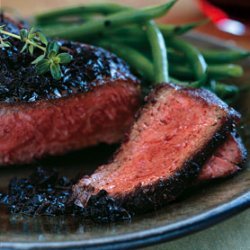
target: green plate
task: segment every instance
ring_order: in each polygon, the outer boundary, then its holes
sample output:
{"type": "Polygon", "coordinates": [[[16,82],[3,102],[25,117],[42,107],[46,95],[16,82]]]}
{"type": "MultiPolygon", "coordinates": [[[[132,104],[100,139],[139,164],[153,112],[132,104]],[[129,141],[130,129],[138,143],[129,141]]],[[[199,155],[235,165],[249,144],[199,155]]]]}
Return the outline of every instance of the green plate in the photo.
{"type": "MultiPolygon", "coordinates": [[[[154,244],[183,236],[192,232],[198,231],[225,219],[249,207],[250,205],[250,162],[248,160],[246,169],[232,178],[217,182],[211,184],[190,192],[177,201],[159,210],[136,217],[130,222],[104,225],[96,224],[84,221],[81,217],[28,217],[17,215],[9,215],[2,207],[0,214],[0,248],[5,249],[123,249],[127,249],[154,244]]],[[[55,167],[64,175],[73,176],[82,170],[86,173],[90,173],[112,153],[112,148],[100,147],[96,149],[90,149],[75,153],[59,158],[50,159],[42,163],[48,165],[55,167]]],[[[243,115],[244,125],[245,129],[241,129],[244,135],[244,140],[249,150],[249,136],[246,131],[250,131],[250,92],[243,94],[237,108],[243,115]]],[[[32,167],[0,168],[0,190],[4,190],[10,178],[14,176],[25,176],[32,171],[32,167]]],[[[219,41],[209,37],[205,37],[197,33],[186,37],[190,40],[198,46],[204,48],[225,48],[231,45],[225,45],[225,41],[219,41]]],[[[231,80],[240,85],[249,84],[250,74],[250,60],[247,60],[242,63],[246,70],[245,77],[237,81],[231,80]]]]}

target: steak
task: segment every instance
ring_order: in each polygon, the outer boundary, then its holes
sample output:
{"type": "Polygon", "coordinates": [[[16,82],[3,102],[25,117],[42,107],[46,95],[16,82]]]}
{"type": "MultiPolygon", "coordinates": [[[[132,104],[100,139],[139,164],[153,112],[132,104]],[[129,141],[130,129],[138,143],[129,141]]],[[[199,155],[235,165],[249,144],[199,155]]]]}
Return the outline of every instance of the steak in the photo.
{"type": "Polygon", "coordinates": [[[115,200],[120,205],[130,211],[145,211],[162,205],[173,200],[185,190],[197,177],[203,165],[226,136],[239,119],[239,114],[210,92],[203,89],[195,89],[179,87],[170,84],[166,84],[157,88],[150,96],[147,103],[138,116],[136,121],[132,127],[129,135],[115,156],[111,163],[102,166],[97,169],[93,175],[89,176],[84,176],[73,188],[73,197],[77,205],[83,207],[88,207],[89,202],[101,192],[105,191],[109,197],[115,200]]]}
{"type": "Polygon", "coordinates": [[[242,142],[240,137],[235,133],[231,133],[226,140],[215,152],[209,159],[202,168],[202,169],[198,176],[198,182],[210,181],[213,179],[224,178],[235,174],[241,170],[242,166],[246,159],[247,152],[242,142]]]}
{"type": "MultiPolygon", "coordinates": [[[[73,61],[61,67],[63,76],[61,80],[54,80],[50,74],[38,75],[35,68],[31,63],[35,59],[28,52],[20,53],[22,45],[19,41],[9,38],[12,45],[10,48],[1,48],[0,83],[0,165],[21,164],[27,163],[47,155],[57,155],[101,143],[116,143],[121,140],[124,134],[132,124],[134,115],[140,104],[140,90],[139,81],[130,71],[126,63],[114,55],[100,48],[88,45],[63,41],[59,42],[62,47],[67,49],[73,55],[73,61]]],[[[4,29],[17,34],[23,26],[21,23],[16,23],[7,18],[1,16],[0,25],[5,25],[4,29]]]]}

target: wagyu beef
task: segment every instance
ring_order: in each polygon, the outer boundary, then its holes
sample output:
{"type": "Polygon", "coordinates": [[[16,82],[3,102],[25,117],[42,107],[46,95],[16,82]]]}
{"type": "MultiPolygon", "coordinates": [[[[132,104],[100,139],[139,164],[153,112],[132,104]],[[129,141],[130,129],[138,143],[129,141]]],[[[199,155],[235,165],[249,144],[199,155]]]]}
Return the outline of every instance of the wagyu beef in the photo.
{"type": "MultiPolygon", "coordinates": [[[[61,41],[60,45],[73,56],[72,62],[62,66],[62,79],[58,81],[53,79],[50,73],[43,75],[38,75],[35,68],[31,63],[35,59],[28,53],[19,53],[23,45],[18,41],[8,38],[13,45],[9,48],[0,48],[1,60],[0,73],[0,165],[19,164],[27,163],[46,155],[56,155],[102,143],[117,143],[132,124],[134,115],[140,104],[140,94],[139,81],[131,73],[125,62],[103,49],[83,44],[61,41]]],[[[0,21],[0,25],[5,25],[4,29],[14,33],[18,33],[23,24],[18,24],[2,16],[0,21]]]]}
{"type": "Polygon", "coordinates": [[[112,162],[97,169],[93,175],[89,176],[84,176],[73,188],[75,202],[78,206],[87,207],[90,200],[104,190],[106,191],[108,196],[116,200],[118,204],[131,211],[145,211],[174,200],[180,193],[186,189],[189,185],[198,175],[201,168],[216,147],[225,137],[232,128],[239,118],[239,114],[224,103],[213,94],[208,91],[201,89],[194,89],[178,87],[174,85],[166,84],[160,87],[149,97],[146,106],[142,109],[127,138],[115,156],[112,162]]]}
{"type": "Polygon", "coordinates": [[[233,131],[228,137],[224,143],[217,149],[205,164],[202,169],[198,176],[198,182],[210,181],[213,179],[224,178],[235,174],[241,170],[244,163],[246,159],[247,152],[242,142],[240,137],[233,131]]]}

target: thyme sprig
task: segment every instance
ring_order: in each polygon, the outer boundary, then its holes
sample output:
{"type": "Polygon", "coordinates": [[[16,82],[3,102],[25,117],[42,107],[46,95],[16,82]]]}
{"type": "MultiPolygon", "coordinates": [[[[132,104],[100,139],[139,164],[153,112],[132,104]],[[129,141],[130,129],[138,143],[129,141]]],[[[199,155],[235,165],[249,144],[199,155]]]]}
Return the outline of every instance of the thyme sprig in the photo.
{"type": "Polygon", "coordinates": [[[36,30],[33,28],[29,29],[31,30],[23,29],[20,30],[19,34],[15,34],[8,31],[4,30],[4,25],[0,27],[0,34],[4,35],[0,37],[0,48],[8,48],[12,46],[10,42],[8,41],[8,37],[11,37],[20,41],[24,43],[24,44],[20,52],[21,53],[28,51],[31,56],[34,56],[34,50],[39,49],[43,53],[36,58],[32,62],[35,66],[38,74],[44,74],[50,72],[52,76],[55,80],[59,80],[62,76],[61,67],[62,64],[67,64],[72,61],[73,56],[68,53],[59,53],[60,45],[55,41],[49,41],[44,34],[40,31],[36,30]]]}

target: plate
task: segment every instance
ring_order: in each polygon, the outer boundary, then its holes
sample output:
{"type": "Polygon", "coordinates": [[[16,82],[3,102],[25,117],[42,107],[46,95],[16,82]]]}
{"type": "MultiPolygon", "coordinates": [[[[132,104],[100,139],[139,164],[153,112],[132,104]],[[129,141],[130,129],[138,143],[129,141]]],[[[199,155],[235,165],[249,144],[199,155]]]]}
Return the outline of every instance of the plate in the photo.
{"type": "MultiPolygon", "coordinates": [[[[233,215],[242,211],[250,206],[250,161],[248,160],[246,168],[239,174],[229,179],[218,181],[202,187],[197,190],[192,189],[175,202],[156,211],[135,217],[131,222],[103,225],[87,222],[79,217],[28,217],[17,215],[10,215],[3,209],[1,209],[0,216],[0,248],[5,249],[100,249],[128,249],[150,245],[175,239],[208,227],[233,215]]],[[[90,173],[113,152],[114,147],[105,147],[101,146],[93,149],[89,149],[58,158],[54,158],[45,160],[40,164],[56,167],[63,174],[69,176],[84,170],[85,173],[90,173]]],[[[244,126],[241,130],[248,149],[250,149],[250,137],[247,131],[250,131],[250,92],[245,92],[242,97],[236,108],[243,114],[244,126]]],[[[204,48],[226,48],[231,45],[225,43],[225,41],[221,41],[196,33],[194,33],[186,37],[198,46],[204,48]]],[[[32,171],[32,167],[16,167],[10,168],[0,169],[0,191],[5,188],[10,178],[14,176],[25,176],[32,171]]],[[[246,69],[246,73],[243,78],[234,82],[240,85],[249,84],[248,79],[250,79],[250,60],[245,60],[242,64],[246,69]]]]}

